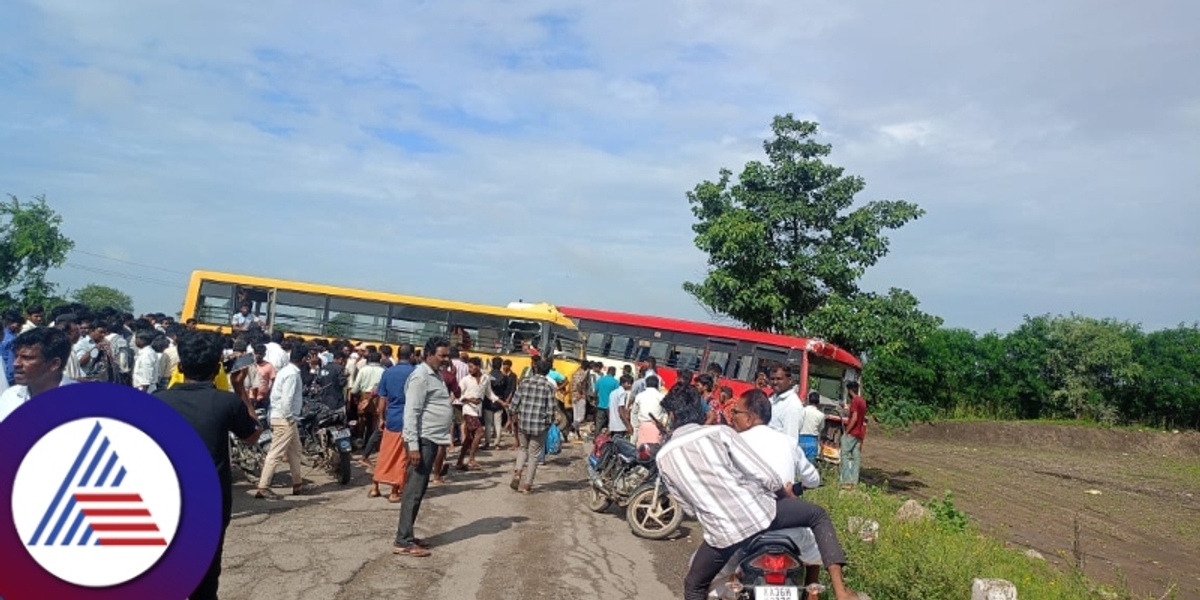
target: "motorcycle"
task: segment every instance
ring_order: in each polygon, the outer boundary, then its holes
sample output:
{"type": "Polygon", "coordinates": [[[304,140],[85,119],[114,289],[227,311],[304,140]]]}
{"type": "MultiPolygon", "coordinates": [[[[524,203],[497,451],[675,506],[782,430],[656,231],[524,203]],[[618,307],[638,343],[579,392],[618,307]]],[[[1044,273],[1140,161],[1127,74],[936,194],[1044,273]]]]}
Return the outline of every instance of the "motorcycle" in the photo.
{"type": "Polygon", "coordinates": [[[299,432],[303,453],[312,459],[312,465],[321,467],[336,477],[341,485],[349,484],[351,476],[351,429],[357,422],[346,420],[346,407],[331,408],[319,400],[306,398],[299,425],[299,432]]]}
{"type": "Polygon", "coordinates": [[[258,408],[255,412],[262,429],[261,433],[257,441],[251,445],[240,440],[233,433],[229,434],[231,442],[230,449],[230,458],[231,464],[241,470],[248,480],[256,482],[262,470],[272,437],[272,431],[268,421],[266,409],[258,408]]]}
{"type": "Polygon", "coordinates": [[[810,529],[790,529],[763,532],[756,535],[741,549],[734,553],[724,568],[713,580],[708,597],[723,600],[757,600],[765,598],[785,600],[816,599],[825,588],[816,582],[818,567],[807,566],[821,563],[810,529]]]}
{"type": "Polygon", "coordinates": [[[626,519],[634,534],[645,539],[664,539],[676,531],[683,520],[682,510],[667,491],[659,478],[655,457],[661,444],[643,444],[637,447],[622,438],[612,438],[607,433],[597,436],[592,454],[588,458],[587,470],[590,482],[587,501],[588,509],[598,513],[606,512],[613,503],[626,509],[626,519]]]}

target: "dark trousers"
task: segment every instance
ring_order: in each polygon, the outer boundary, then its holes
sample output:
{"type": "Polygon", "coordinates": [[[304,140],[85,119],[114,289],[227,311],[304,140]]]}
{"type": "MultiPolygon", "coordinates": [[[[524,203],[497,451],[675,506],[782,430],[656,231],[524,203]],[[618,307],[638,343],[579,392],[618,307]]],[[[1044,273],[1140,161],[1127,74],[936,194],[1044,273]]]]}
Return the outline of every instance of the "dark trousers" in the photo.
{"type": "Polygon", "coordinates": [[[438,450],[438,446],[434,443],[422,438],[419,443],[420,460],[417,465],[409,464],[407,474],[407,479],[402,493],[400,514],[395,542],[396,546],[408,546],[413,544],[415,539],[414,526],[424,496],[427,490],[438,450]]]}
{"type": "Polygon", "coordinates": [[[204,577],[199,584],[196,589],[188,598],[188,600],[218,600],[218,590],[223,551],[223,546],[227,524],[222,527],[222,529],[215,555],[204,577]]]}
{"type": "MultiPolygon", "coordinates": [[[[838,541],[833,523],[825,509],[815,504],[795,498],[778,499],[775,518],[767,530],[777,530],[804,527],[811,528],[825,566],[846,564],[845,554],[838,541]]],[[[684,600],[705,600],[712,580],[722,569],[733,554],[753,538],[747,539],[726,548],[714,548],[703,542],[697,551],[684,582],[684,600]]]]}
{"type": "Polygon", "coordinates": [[[362,451],[362,455],[364,459],[368,459],[371,455],[379,450],[382,437],[382,431],[377,427],[375,427],[366,442],[362,451]]]}

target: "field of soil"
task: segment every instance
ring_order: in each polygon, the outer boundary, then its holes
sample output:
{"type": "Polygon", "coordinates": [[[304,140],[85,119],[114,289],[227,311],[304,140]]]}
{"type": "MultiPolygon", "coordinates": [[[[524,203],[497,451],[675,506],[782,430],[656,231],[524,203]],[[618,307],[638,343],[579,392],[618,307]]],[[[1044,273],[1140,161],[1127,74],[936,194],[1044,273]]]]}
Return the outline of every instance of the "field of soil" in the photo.
{"type": "Polygon", "coordinates": [[[894,493],[924,499],[952,490],[955,504],[989,533],[1018,547],[1034,549],[1065,569],[1071,568],[1082,554],[1084,572],[1096,582],[1117,583],[1123,578],[1139,597],[1164,595],[1173,585],[1178,600],[1200,600],[1200,434],[1120,430],[1033,423],[960,422],[919,425],[905,432],[872,431],[863,447],[863,481],[888,486],[894,493]]]}

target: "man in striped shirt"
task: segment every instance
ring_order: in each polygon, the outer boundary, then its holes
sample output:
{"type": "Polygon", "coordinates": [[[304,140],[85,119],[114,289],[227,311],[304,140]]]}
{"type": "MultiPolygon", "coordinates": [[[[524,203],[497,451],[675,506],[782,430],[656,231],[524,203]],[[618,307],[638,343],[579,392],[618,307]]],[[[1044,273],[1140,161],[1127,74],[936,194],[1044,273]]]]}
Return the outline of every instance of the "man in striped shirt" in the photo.
{"type": "Polygon", "coordinates": [[[731,427],[701,425],[705,420],[703,409],[696,400],[686,399],[681,403],[669,402],[664,405],[675,428],[670,439],[657,454],[656,460],[663,483],[685,512],[697,516],[703,528],[704,540],[696,553],[684,582],[684,600],[705,600],[711,582],[733,554],[755,535],[763,531],[807,527],[813,530],[837,600],[852,600],[857,596],[845,587],[841,566],[847,562],[828,513],[820,506],[795,498],[782,498],[785,483],[731,427]]]}

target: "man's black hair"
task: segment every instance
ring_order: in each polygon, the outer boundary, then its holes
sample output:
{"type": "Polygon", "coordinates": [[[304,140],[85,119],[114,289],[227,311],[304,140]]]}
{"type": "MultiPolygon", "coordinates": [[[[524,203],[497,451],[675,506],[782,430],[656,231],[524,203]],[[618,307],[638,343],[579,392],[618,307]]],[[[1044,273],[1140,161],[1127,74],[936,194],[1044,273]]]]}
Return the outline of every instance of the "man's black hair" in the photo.
{"type": "Polygon", "coordinates": [[[436,355],[438,347],[451,347],[449,340],[443,337],[435,336],[428,339],[423,350],[423,356],[427,358],[436,355]]]}
{"type": "Polygon", "coordinates": [[[179,356],[178,368],[188,380],[202,382],[211,381],[219,372],[223,350],[222,338],[213,332],[198,330],[196,331],[186,331],[180,335],[177,341],[177,348],[179,356]]]}
{"type": "Polygon", "coordinates": [[[290,351],[290,361],[294,363],[301,363],[309,356],[309,348],[306,344],[298,343],[293,346],[290,351]]]}
{"type": "Polygon", "coordinates": [[[860,384],[856,381],[851,381],[846,384],[847,390],[855,394],[858,394],[860,390],[860,384]]]}
{"type": "Polygon", "coordinates": [[[382,359],[381,353],[377,351],[367,351],[367,359],[368,363],[379,363],[382,359]]]}
{"type": "Polygon", "coordinates": [[[284,339],[284,334],[281,330],[277,330],[272,332],[271,337],[271,341],[277,344],[281,344],[284,339]]]}
{"type": "Polygon", "coordinates": [[[397,352],[398,357],[402,360],[409,360],[413,356],[414,350],[412,344],[405,343],[400,345],[397,352]]]}
{"type": "Polygon", "coordinates": [[[40,350],[43,361],[48,363],[56,359],[60,361],[58,371],[65,367],[71,347],[71,343],[65,332],[61,329],[49,327],[38,327],[19,334],[13,341],[14,354],[17,349],[38,346],[40,350]]]}
{"type": "Polygon", "coordinates": [[[624,375],[620,378],[619,383],[623,385],[626,384],[632,384],[634,381],[633,377],[629,375],[624,375]]]}
{"type": "Polygon", "coordinates": [[[549,374],[553,369],[553,364],[551,360],[543,358],[536,360],[534,367],[537,374],[545,376],[549,374]]]}
{"type": "Polygon", "coordinates": [[[29,307],[26,312],[28,315],[41,314],[45,313],[43,306],[36,304],[29,307]]]}
{"type": "Polygon", "coordinates": [[[651,376],[646,378],[646,388],[658,388],[660,384],[660,379],[656,376],[651,376]]]}
{"type": "Polygon", "coordinates": [[[18,311],[13,309],[4,311],[3,316],[4,325],[8,326],[12,324],[16,324],[23,325],[27,319],[18,311]]]}
{"type": "Polygon", "coordinates": [[[461,351],[459,346],[455,345],[450,348],[449,355],[451,359],[455,359],[461,357],[461,351]]]}

